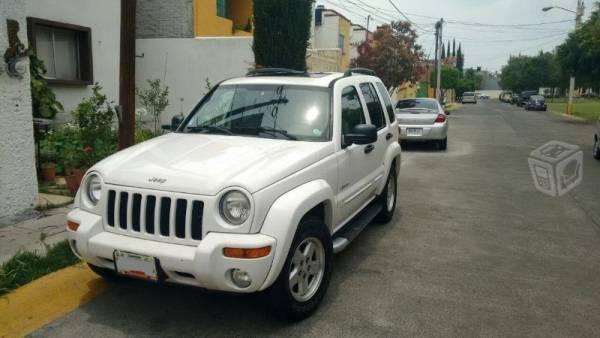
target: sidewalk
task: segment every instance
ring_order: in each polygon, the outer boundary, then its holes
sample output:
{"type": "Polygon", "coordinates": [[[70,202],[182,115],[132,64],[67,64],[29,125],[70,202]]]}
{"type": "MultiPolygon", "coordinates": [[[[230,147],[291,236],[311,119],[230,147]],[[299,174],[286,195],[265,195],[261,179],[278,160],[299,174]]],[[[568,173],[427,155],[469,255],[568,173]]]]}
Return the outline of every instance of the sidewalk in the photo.
{"type": "MultiPolygon", "coordinates": [[[[5,262],[20,251],[36,252],[42,254],[46,252],[46,245],[52,245],[67,238],[66,227],[66,215],[70,210],[70,206],[45,210],[40,212],[40,217],[20,222],[15,224],[0,228],[0,264],[5,262]]],[[[40,200],[47,202],[56,198],[52,195],[46,195],[40,194],[40,200]]]]}

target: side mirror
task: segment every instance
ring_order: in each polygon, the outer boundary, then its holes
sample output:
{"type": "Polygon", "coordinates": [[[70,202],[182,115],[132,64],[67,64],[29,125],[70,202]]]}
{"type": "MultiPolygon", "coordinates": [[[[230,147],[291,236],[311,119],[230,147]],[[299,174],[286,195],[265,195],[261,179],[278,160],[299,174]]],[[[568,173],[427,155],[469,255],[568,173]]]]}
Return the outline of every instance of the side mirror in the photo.
{"type": "Polygon", "coordinates": [[[171,124],[165,124],[161,125],[161,129],[166,130],[173,131],[177,130],[177,129],[183,121],[184,119],[185,118],[180,115],[174,115],[171,120],[171,124]]]}
{"type": "Polygon", "coordinates": [[[374,125],[360,124],[355,126],[352,132],[347,134],[343,135],[343,146],[345,147],[349,146],[353,144],[362,145],[369,144],[373,143],[377,141],[377,129],[374,125]]]}

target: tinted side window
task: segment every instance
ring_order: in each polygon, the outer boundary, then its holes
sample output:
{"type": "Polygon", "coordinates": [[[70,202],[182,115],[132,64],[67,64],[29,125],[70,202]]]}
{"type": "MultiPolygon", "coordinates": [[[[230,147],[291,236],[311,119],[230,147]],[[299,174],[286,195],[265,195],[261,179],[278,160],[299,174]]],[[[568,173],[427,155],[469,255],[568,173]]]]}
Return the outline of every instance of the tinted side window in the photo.
{"type": "Polygon", "coordinates": [[[368,83],[364,83],[360,85],[360,87],[371,119],[371,123],[376,126],[378,130],[383,128],[386,124],[382,107],[378,97],[372,84],[368,83]]]}
{"type": "Polygon", "coordinates": [[[388,116],[390,123],[393,123],[395,120],[395,115],[393,105],[388,93],[385,87],[382,83],[378,82],[377,87],[381,96],[382,97],[385,104],[388,116]]]}
{"type": "Polygon", "coordinates": [[[356,125],[365,123],[364,113],[358,94],[357,90],[352,85],[343,89],[342,94],[342,101],[341,105],[342,111],[342,134],[346,134],[351,132],[356,125]]]}

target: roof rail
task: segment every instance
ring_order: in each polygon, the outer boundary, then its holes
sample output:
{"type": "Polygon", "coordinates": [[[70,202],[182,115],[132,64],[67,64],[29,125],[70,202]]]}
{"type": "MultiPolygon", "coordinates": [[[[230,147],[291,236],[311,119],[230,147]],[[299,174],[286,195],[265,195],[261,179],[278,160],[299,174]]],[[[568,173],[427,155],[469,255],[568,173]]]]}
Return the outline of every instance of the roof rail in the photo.
{"type": "Polygon", "coordinates": [[[282,68],[260,68],[254,69],[249,71],[246,75],[247,77],[268,76],[310,76],[306,71],[300,71],[292,69],[282,68]]]}
{"type": "Polygon", "coordinates": [[[350,68],[344,73],[344,77],[352,76],[353,73],[366,75],[375,76],[376,76],[376,74],[373,70],[366,68],[350,68]]]}

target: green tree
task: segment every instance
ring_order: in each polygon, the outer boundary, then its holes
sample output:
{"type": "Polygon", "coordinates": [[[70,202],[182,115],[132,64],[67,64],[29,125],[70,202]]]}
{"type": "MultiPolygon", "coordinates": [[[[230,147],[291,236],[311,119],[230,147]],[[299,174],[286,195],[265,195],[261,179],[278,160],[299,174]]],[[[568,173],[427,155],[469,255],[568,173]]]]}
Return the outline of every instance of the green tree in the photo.
{"type": "Polygon", "coordinates": [[[526,90],[534,90],[543,87],[557,87],[563,82],[564,76],[558,63],[557,56],[553,53],[545,53],[541,52],[535,56],[515,56],[511,57],[506,65],[502,67],[502,73],[500,83],[503,89],[519,92],[526,90]]]}
{"type": "Polygon", "coordinates": [[[254,32],[253,48],[256,68],[269,67],[277,67],[288,68],[302,71],[306,70],[306,51],[310,34],[310,27],[312,15],[312,0],[254,0],[253,9],[255,27],[254,32]]]}
{"type": "MultiPolygon", "coordinates": [[[[459,72],[456,67],[448,66],[443,66],[441,76],[441,89],[456,89],[458,84],[459,76],[459,72]]],[[[430,74],[430,83],[432,87],[437,87],[437,72],[435,71],[430,74]]]]}
{"type": "Polygon", "coordinates": [[[146,80],[150,88],[142,90],[136,87],[136,94],[140,99],[142,104],[152,116],[154,125],[154,132],[156,136],[159,131],[159,123],[161,115],[169,105],[168,94],[169,96],[169,87],[167,86],[163,87],[159,78],[152,80],[146,80]]]}
{"type": "Polygon", "coordinates": [[[463,76],[464,64],[464,56],[462,52],[462,47],[460,43],[459,44],[459,45],[456,56],[457,58],[456,62],[456,66],[459,72],[460,76],[463,76]]]}
{"type": "Polygon", "coordinates": [[[56,114],[63,111],[63,106],[56,98],[55,93],[48,87],[48,82],[44,76],[46,73],[46,69],[43,63],[33,52],[30,56],[31,92],[32,98],[32,109],[34,117],[48,118],[49,119],[54,118],[56,114]]]}
{"type": "Polygon", "coordinates": [[[556,49],[559,63],[565,72],[576,76],[578,85],[596,88],[600,88],[600,3],[596,2],[590,17],[576,32],[570,34],[566,41],[556,49]]]}
{"type": "Polygon", "coordinates": [[[397,21],[376,31],[373,35],[373,42],[363,42],[358,48],[359,54],[356,59],[351,60],[351,67],[365,67],[373,70],[381,79],[387,87],[397,87],[406,81],[412,81],[416,80],[420,65],[422,65],[423,52],[421,46],[417,44],[417,34],[409,22],[397,21]]]}

